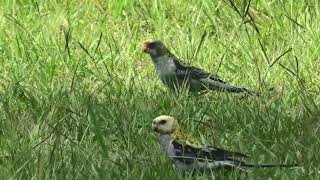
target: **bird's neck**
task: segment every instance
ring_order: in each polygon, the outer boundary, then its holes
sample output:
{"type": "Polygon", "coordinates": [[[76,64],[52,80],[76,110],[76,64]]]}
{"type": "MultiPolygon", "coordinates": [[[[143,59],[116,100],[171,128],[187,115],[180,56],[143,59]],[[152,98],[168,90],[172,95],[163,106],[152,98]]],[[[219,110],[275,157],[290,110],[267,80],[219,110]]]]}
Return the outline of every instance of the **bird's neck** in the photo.
{"type": "Polygon", "coordinates": [[[169,59],[167,55],[154,55],[150,54],[150,56],[154,64],[160,64],[165,61],[169,61],[167,60],[169,59]]]}
{"type": "Polygon", "coordinates": [[[171,134],[160,134],[158,135],[159,143],[160,145],[162,150],[168,152],[171,147],[170,144],[172,143],[170,143],[172,139],[171,134]]]}
{"type": "Polygon", "coordinates": [[[150,53],[150,57],[151,57],[153,61],[155,61],[160,57],[167,57],[165,58],[171,57],[171,58],[175,57],[174,54],[173,54],[169,51],[167,50],[163,52],[158,53],[160,52],[156,53],[150,53]]]}
{"type": "Polygon", "coordinates": [[[150,56],[153,61],[157,61],[158,58],[163,56],[165,55],[154,54],[150,54],[150,56]]]}

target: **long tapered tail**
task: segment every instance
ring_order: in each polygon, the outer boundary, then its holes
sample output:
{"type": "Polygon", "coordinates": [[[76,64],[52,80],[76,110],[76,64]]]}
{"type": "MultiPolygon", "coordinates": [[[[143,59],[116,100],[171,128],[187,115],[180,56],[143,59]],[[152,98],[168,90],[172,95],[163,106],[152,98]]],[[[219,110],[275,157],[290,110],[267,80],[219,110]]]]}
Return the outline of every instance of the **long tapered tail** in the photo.
{"type": "Polygon", "coordinates": [[[233,86],[229,86],[225,88],[226,91],[236,93],[247,93],[251,95],[260,96],[260,93],[252,90],[246,89],[248,88],[242,88],[233,86]]]}
{"type": "Polygon", "coordinates": [[[284,167],[288,168],[293,167],[297,167],[300,165],[296,164],[257,164],[243,163],[245,164],[241,164],[240,167],[247,167],[258,168],[262,168],[277,167],[284,167]]]}
{"type": "Polygon", "coordinates": [[[211,89],[221,91],[225,91],[235,93],[246,93],[257,96],[260,96],[260,93],[255,91],[250,90],[246,88],[243,88],[230,85],[216,81],[215,81],[211,79],[205,79],[201,81],[206,84],[207,84],[208,88],[211,89]]]}

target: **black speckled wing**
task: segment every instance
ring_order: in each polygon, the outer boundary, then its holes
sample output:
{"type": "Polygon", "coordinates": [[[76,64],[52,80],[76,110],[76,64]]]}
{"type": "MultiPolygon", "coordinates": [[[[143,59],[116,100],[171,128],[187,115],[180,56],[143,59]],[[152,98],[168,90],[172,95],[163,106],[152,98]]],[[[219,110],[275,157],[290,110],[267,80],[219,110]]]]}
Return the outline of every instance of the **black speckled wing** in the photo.
{"type": "Polygon", "coordinates": [[[233,160],[238,161],[239,158],[249,157],[247,155],[237,152],[228,151],[220,148],[210,147],[197,148],[186,144],[183,144],[173,139],[172,143],[176,153],[176,158],[179,159],[186,159],[193,158],[198,160],[206,160],[204,159],[211,160],[233,160]]]}
{"type": "Polygon", "coordinates": [[[176,74],[177,78],[181,79],[185,79],[186,77],[190,77],[193,79],[209,78],[215,81],[226,84],[226,82],[222,80],[217,76],[215,75],[211,75],[203,70],[199,68],[193,66],[189,66],[183,63],[176,58],[173,58],[174,63],[177,68],[176,70],[176,74]]]}

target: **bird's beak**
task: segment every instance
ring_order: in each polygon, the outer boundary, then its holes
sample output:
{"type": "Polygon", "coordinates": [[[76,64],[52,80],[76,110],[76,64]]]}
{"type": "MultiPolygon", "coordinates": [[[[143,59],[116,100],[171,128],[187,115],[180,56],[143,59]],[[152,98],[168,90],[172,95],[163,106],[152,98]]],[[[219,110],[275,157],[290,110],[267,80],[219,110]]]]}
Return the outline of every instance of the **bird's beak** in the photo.
{"type": "Polygon", "coordinates": [[[148,41],[144,41],[142,51],[145,53],[149,53],[149,46],[150,42],[148,41]]]}
{"type": "Polygon", "coordinates": [[[152,130],[157,131],[157,127],[156,124],[152,123],[152,130]]]}

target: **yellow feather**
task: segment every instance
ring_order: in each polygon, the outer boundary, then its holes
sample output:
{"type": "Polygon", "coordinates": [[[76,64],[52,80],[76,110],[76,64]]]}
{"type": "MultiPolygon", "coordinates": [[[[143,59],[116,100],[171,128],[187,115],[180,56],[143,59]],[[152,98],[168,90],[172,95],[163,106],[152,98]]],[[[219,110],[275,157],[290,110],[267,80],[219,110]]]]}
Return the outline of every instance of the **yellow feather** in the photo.
{"type": "Polygon", "coordinates": [[[195,138],[189,134],[185,133],[179,126],[172,135],[172,138],[178,142],[182,144],[188,145],[193,147],[198,148],[202,147],[201,143],[199,143],[199,141],[195,138]]]}

